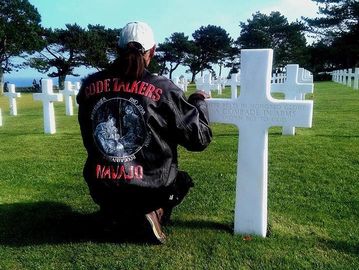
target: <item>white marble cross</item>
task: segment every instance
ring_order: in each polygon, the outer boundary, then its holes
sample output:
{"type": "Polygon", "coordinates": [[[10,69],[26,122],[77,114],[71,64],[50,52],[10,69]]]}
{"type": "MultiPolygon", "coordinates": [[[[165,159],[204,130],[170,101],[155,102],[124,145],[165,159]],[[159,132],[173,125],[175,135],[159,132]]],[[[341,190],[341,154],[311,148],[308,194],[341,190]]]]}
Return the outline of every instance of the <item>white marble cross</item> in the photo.
{"type": "Polygon", "coordinates": [[[347,83],[347,70],[345,69],[343,70],[342,71],[342,82],[340,82],[344,85],[348,84],[347,83]]]}
{"type": "Polygon", "coordinates": [[[354,73],[351,68],[349,69],[347,69],[347,84],[345,84],[349,87],[351,87],[352,83],[352,76],[354,79],[354,73]]]}
{"type": "Polygon", "coordinates": [[[185,92],[187,92],[188,88],[188,83],[187,79],[183,76],[182,75],[179,79],[179,83],[182,85],[181,89],[185,92]]]}
{"type": "MultiPolygon", "coordinates": [[[[301,83],[313,83],[313,77],[308,70],[306,70],[303,68],[299,68],[298,73],[298,82],[301,83]]],[[[303,100],[305,99],[304,97],[303,100]]]]}
{"type": "Polygon", "coordinates": [[[76,98],[78,94],[81,87],[81,86],[80,82],[75,82],[74,86],[75,98],[75,103],[77,108],[79,105],[77,102],[77,99],[76,98]]]}
{"type": "Polygon", "coordinates": [[[10,111],[10,115],[16,116],[17,114],[17,107],[16,98],[20,97],[21,95],[20,93],[16,93],[15,90],[15,85],[13,84],[9,84],[8,86],[9,92],[3,94],[9,98],[10,111]]]}
{"type": "MultiPolygon", "coordinates": [[[[300,83],[298,79],[299,73],[299,65],[295,64],[291,64],[286,66],[286,81],[283,83],[271,83],[271,93],[277,92],[284,93],[286,100],[305,100],[305,93],[313,93],[313,89],[314,87],[313,83],[300,83]]],[[[295,135],[295,126],[284,126],[282,130],[282,135],[295,135]]]]}
{"type": "Polygon", "coordinates": [[[33,94],[34,101],[35,100],[39,100],[43,102],[43,106],[44,128],[44,132],[49,134],[53,134],[56,133],[55,115],[53,102],[58,101],[63,101],[63,97],[62,94],[57,94],[53,93],[53,83],[51,79],[44,79],[43,78],[41,88],[42,86],[42,93],[37,93],[33,94]]]}
{"type": "Polygon", "coordinates": [[[240,84],[240,77],[239,73],[233,73],[232,72],[230,81],[231,91],[231,98],[233,99],[237,98],[238,94],[237,86],[241,85],[240,84]]]}
{"type": "Polygon", "coordinates": [[[204,75],[204,82],[202,86],[202,89],[199,90],[204,90],[205,92],[211,96],[211,91],[213,88],[214,87],[212,81],[212,77],[210,73],[204,75]]]}
{"type": "Polygon", "coordinates": [[[184,86],[181,81],[179,77],[178,76],[174,76],[176,77],[173,77],[172,82],[183,91],[185,91],[184,88],[184,86]]]}
{"type": "Polygon", "coordinates": [[[358,89],[359,87],[358,88],[359,74],[359,68],[355,68],[354,73],[354,81],[353,85],[354,89],[358,89]]]}
{"type": "Polygon", "coordinates": [[[65,81],[64,86],[64,90],[61,90],[60,92],[63,96],[65,101],[66,113],[66,115],[72,116],[73,114],[73,103],[72,96],[76,96],[75,90],[73,89],[72,84],[70,81],[65,81]]]}
{"type": "Polygon", "coordinates": [[[234,229],[235,233],[260,235],[265,238],[267,231],[267,205],[268,151],[268,128],[272,126],[285,126],[294,125],[300,127],[311,127],[313,105],[312,101],[277,100],[272,98],[270,94],[270,87],[273,53],[272,49],[259,49],[255,50],[241,50],[241,87],[240,96],[235,99],[208,99],[210,122],[234,124],[239,128],[239,144],[237,166],[236,198],[235,207],[234,229]]]}

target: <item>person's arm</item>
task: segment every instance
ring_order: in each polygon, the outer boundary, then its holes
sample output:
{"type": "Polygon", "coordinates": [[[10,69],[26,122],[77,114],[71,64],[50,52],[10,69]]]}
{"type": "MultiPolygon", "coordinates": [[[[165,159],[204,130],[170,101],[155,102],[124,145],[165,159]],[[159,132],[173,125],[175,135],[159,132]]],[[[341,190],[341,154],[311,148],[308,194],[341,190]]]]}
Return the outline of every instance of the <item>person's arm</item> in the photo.
{"type": "Polygon", "coordinates": [[[178,98],[177,96],[178,100],[174,100],[173,104],[170,104],[175,116],[175,126],[176,124],[174,135],[177,143],[183,146],[187,149],[191,151],[201,151],[205,149],[211,141],[212,137],[212,132],[209,126],[208,110],[207,105],[204,99],[207,97],[202,91],[200,92],[196,92],[190,96],[188,101],[182,93],[178,98]]]}

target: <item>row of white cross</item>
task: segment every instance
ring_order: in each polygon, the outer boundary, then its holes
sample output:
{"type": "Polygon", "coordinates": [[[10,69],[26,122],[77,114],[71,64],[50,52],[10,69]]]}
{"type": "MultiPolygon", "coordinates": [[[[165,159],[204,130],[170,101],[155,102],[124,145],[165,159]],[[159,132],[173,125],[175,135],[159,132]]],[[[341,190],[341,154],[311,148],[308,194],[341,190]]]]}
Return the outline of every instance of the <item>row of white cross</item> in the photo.
{"type": "MultiPolygon", "coordinates": [[[[36,100],[42,101],[43,105],[44,128],[44,132],[50,134],[56,133],[54,106],[53,102],[57,101],[61,101],[65,100],[66,115],[73,115],[73,101],[72,96],[76,96],[80,88],[80,83],[76,82],[73,87],[71,82],[65,80],[64,90],[60,90],[60,93],[53,93],[53,83],[51,79],[43,79],[41,84],[42,92],[33,94],[33,99],[36,100]]],[[[10,115],[15,116],[17,115],[17,107],[16,98],[21,97],[21,94],[15,92],[15,84],[9,84],[9,92],[3,94],[9,98],[10,110],[10,115]]],[[[2,120],[1,109],[0,112],[0,127],[2,124],[2,120]]]]}
{"type": "Polygon", "coordinates": [[[230,85],[231,87],[235,88],[240,85],[240,73],[232,73],[231,75],[231,79],[228,80],[224,78],[219,78],[216,80],[212,80],[212,77],[210,73],[208,73],[203,76],[197,79],[196,78],[195,84],[196,82],[196,88],[199,89],[203,90],[209,94],[210,95],[211,95],[211,91],[216,90],[219,95],[223,94],[222,93],[223,88],[224,89],[226,85],[230,85]]]}
{"type": "MultiPolygon", "coordinates": [[[[274,83],[283,83],[286,81],[287,77],[287,72],[292,72],[293,73],[294,73],[294,69],[293,68],[289,68],[289,71],[288,71],[288,67],[292,65],[287,65],[286,67],[281,69],[281,72],[279,72],[272,74],[272,77],[271,82],[274,83]]],[[[304,83],[302,82],[309,83],[313,83],[313,75],[307,70],[303,68],[299,68],[299,65],[297,65],[298,67],[297,78],[298,82],[304,83]]]]}
{"type": "Polygon", "coordinates": [[[189,84],[187,80],[184,76],[178,77],[177,76],[172,79],[172,80],[175,85],[179,87],[182,91],[187,92],[188,84],[189,84]]]}
{"type": "MultiPolygon", "coordinates": [[[[260,235],[265,238],[267,231],[267,204],[268,160],[268,129],[272,126],[293,127],[312,127],[313,101],[299,100],[296,95],[289,96],[293,100],[278,100],[271,97],[271,76],[273,52],[271,49],[261,49],[259,50],[242,50],[241,57],[242,72],[241,77],[241,89],[239,97],[237,93],[237,80],[233,80],[231,99],[212,98],[207,100],[209,112],[210,121],[236,125],[239,129],[239,140],[237,166],[237,175],[234,226],[235,233],[260,235]]],[[[34,94],[34,99],[43,101],[44,125],[46,133],[55,133],[55,126],[53,102],[62,100],[63,96],[71,102],[68,98],[75,94],[67,84],[61,94],[55,94],[52,90],[52,80],[42,80],[42,93],[34,94]]],[[[289,71],[286,81],[289,85],[291,79],[289,71]]],[[[292,84],[288,86],[295,89],[296,85],[292,84]]],[[[289,70],[298,68],[293,66],[289,70]]],[[[309,86],[307,92],[312,91],[309,86]]]]}
{"type": "MultiPolygon", "coordinates": [[[[10,115],[16,116],[17,114],[17,107],[16,98],[22,97],[21,96],[21,94],[15,92],[15,85],[13,84],[9,84],[8,87],[8,92],[7,92],[3,94],[9,98],[10,115]]],[[[2,115],[1,107],[0,109],[0,126],[4,125],[3,124],[2,115]]]]}
{"type": "MultiPolygon", "coordinates": [[[[314,87],[313,81],[313,77],[308,71],[303,68],[299,68],[299,65],[295,64],[291,64],[286,66],[286,73],[279,73],[271,77],[272,82],[270,86],[270,93],[283,93],[286,100],[305,100],[305,94],[309,93],[313,93],[314,87]]],[[[210,74],[206,74],[205,76],[199,79],[196,83],[196,88],[203,90],[210,94],[215,85],[218,87],[218,92],[220,95],[219,88],[219,84],[212,83],[210,74]]],[[[231,98],[237,98],[237,86],[240,85],[240,73],[236,74],[232,74],[231,78],[232,79],[228,80],[231,86],[231,98]]],[[[284,126],[282,132],[283,135],[295,135],[295,126],[284,126]]]]}
{"type": "Polygon", "coordinates": [[[335,70],[331,72],[332,77],[332,81],[346,85],[349,87],[353,87],[355,89],[359,89],[359,68],[355,68],[353,73],[353,69],[349,69],[335,70]]]}
{"type": "MultiPolygon", "coordinates": [[[[309,93],[313,93],[314,87],[312,74],[308,74],[303,68],[299,68],[299,65],[295,64],[291,64],[286,66],[286,74],[284,82],[276,83],[271,83],[270,89],[271,93],[283,93],[286,100],[305,100],[305,94],[309,93]]],[[[282,130],[282,135],[295,135],[295,126],[284,126],[282,130]]]]}

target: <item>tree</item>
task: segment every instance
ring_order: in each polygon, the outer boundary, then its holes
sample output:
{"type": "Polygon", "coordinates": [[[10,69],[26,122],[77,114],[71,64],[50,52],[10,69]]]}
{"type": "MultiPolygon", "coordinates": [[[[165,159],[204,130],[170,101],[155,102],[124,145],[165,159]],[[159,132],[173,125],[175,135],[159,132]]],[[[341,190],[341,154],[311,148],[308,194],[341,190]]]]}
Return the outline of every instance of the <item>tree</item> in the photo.
{"type": "Polygon", "coordinates": [[[356,0],[311,0],[316,2],[319,7],[319,13],[323,16],[315,18],[302,17],[307,24],[307,30],[326,38],[326,42],[332,42],[336,37],[340,37],[343,33],[347,33],[355,29],[352,28],[357,27],[359,19],[359,2],[356,0]]]}
{"type": "MultiPolygon", "coordinates": [[[[233,46],[227,57],[225,58],[224,59],[223,63],[225,67],[230,68],[229,72],[227,76],[228,80],[230,78],[232,73],[238,73],[240,68],[240,50],[237,46],[233,46]]],[[[218,75],[221,76],[221,74],[218,75]]]]}
{"type": "Polygon", "coordinates": [[[58,77],[59,88],[63,89],[65,80],[67,75],[80,76],[74,73],[74,68],[82,66],[84,63],[83,49],[86,43],[85,44],[86,37],[85,30],[76,24],[71,25],[67,24],[65,29],[47,29],[45,35],[44,34],[47,43],[45,49],[37,54],[37,56],[33,58],[27,63],[32,67],[43,73],[49,72],[50,68],[55,68],[57,70],[47,74],[50,77],[58,77]]]}
{"type": "Polygon", "coordinates": [[[329,47],[323,42],[320,41],[316,43],[309,46],[310,58],[309,62],[308,63],[313,74],[318,74],[318,73],[323,71],[330,70],[333,68],[333,60],[331,56],[332,55],[334,55],[331,47],[329,47]]]}
{"type": "Polygon", "coordinates": [[[166,62],[163,58],[161,54],[156,53],[153,58],[152,58],[148,67],[147,68],[151,73],[155,73],[159,75],[163,75],[168,73],[169,70],[168,69],[166,66],[166,62]]]}
{"type": "Polygon", "coordinates": [[[195,76],[201,71],[205,69],[210,69],[211,67],[208,62],[203,59],[203,55],[199,47],[194,41],[190,41],[189,48],[189,52],[184,62],[184,65],[188,67],[189,71],[192,75],[191,82],[195,82],[195,76]]]}
{"type": "Polygon", "coordinates": [[[166,38],[164,43],[160,43],[157,49],[157,52],[160,56],[161,61],[169,64],[169,78],[172,79],[172,74],[178,67],[178,66],[184,62],[185,58],[189,51],[189,43],[188,36],[185,36],[184,33],[179,33],[177,32],[172,34],[170,38],[166,38]]]}
{"type": "Polygon", "coordinates": [[[237,43],[241,49],[270,48],[274,50],[274,61],[276,66],[280,67],[290,63],[297,63],[305,67],[308,59],[308,53],[306,47],[306,40],[303,32],[305,29],[303,25],[299,22],[288,23],[288,20],[278,12],[272,12],[268,15],[258,12],[253,14],[253,18],[247,20],[247,23],[241,22],[240,25],[241,29],[240,36],[237,40],[237,43]]]}
{"type": "MultiPolygon", "coordinates": [[[[310,18],[304,17],[308,31],[319,36],[318,48],[325,49],[322,47],[326,46],[326,53],[324,53],[326,59],[331,62],[330,66],[334,69],[341,68],[350,68],[359,64],[359,2],[356,0],[313,0],[318,4],[320,17],[314,18],[310,18]]],[[[324,70],[329,66],[321,66],[324,70]]]]}
{"type": "Polygon", "coordinates": [[[224,59],[229,56],[233,52],[232,47],[233,40],[230,38],[228,33],[221,27],[212,25],[205,26],[207,27],[202,26],[192,34],[194,40],[191,42],[189,47],[190,51],[185,60],[184,64],[189,67],[189,70],[192,74],[192,81],[194,81],[196,74],[197,74],[205,69],[209,69],[212,70],[212,64],[221,64],[224,59]]]}
{"type": "Polygon", "coordinates": [[[86,38],[82,48],[84,59],[83,58],[84,64],[88,67],[93,67],[98,70],[102,70],[108,67],[111,62],[118,56],[118,46],[117,44],[120,31],[119,29],[107,29],[103,26],[99,25],[88,25],[88,30],[85,34],[86,38]]]}
{"type": "Polygon", "coordinates": [[[15,57],[19,56],[25,58],[27,54],[31,54],[36,51],[42,49],[44,44],[41,38],[42,29],[40,25],[41,18],[36,8],[30,4],[27,0],[0,0],[0,93],[3,93],[3,75],[15,69],[23,67],[23,63],[16,63],[13,61],[15,57]]]}

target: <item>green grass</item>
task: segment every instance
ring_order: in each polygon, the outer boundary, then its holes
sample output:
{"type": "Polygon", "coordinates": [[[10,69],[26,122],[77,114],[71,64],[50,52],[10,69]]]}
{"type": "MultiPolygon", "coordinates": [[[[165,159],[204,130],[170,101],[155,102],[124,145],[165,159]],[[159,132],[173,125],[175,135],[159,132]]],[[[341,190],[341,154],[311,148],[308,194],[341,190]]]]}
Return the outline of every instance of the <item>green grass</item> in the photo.
{"type": "MultiPolygon", "coordinates": [[[[0,97],[4,125],[0,129],[0,269],[225,269],[359,269],[359,91],[331,82],[315,83],[314,94],[309,97],[314,100],[313,128],[297,128],[296,136],[282,136],[280,127],[272,127],[269,132],[269,183],[268,214],[270,234],[267,238],[253,237],[249,239],[233,233],[233,227],[238,131],[233,125],[212,124],[214,135],[213,143],[202,153],[190,153],[180,148],[180,167],[190,173],[195,181],[195,187],[184,202],[173,213],[174,225],[165,228],[169,241],[163,246],[127,241],[123,241],[97,233],[93,215],[98,209],[89,196],[87,187],[82,178],[82,168],[85,157],[76,116],[65,116],[64,103],[56,103],[57,134],[46,136],[43,132],[41,103],[33,101],[31,95],[25,93],[18,101],[18,117],[9,116],[8,103],[4,96],[0,97]]],[[[229,96],[228,89],[223,95],[229,96]]]]}

